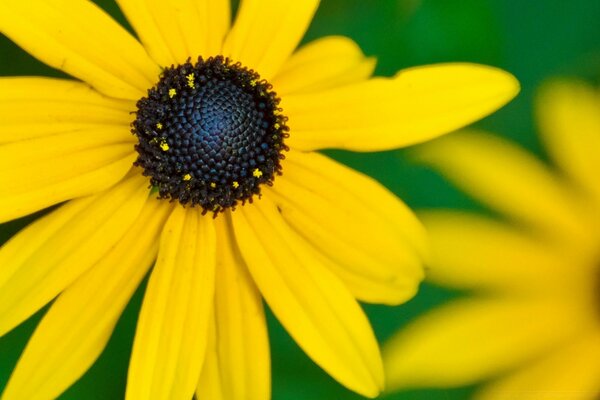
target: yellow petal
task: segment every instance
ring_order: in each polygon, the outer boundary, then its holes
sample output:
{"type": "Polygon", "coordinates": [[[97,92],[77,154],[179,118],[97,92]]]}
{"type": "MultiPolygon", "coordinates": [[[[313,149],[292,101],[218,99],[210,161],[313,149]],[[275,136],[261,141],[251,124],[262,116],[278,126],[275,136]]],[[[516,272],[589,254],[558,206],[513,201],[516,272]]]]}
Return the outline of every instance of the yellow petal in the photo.
{"type": "Polygon", "coordinates": [[[194,62],[200,55],[206,57],[220,54],[224,37],[229,28],[231,16],[230,5],[230,0],[117,0],[117,2],[138,34],[149,53],[158,64],[165,66],[183,63],[190,57],[194,62]]]}
{"type": "Polygon", "coordinates": [[[574,259],[566,259],[549,245],[536,240],[516,227],[481,216],[473,214],[453,211],[432,211],[420,214],[429,234],[432,251],[432,255],[428,270],[427,279],[438,284],[464,289],[518,290],[520,292],[542,291],[555,293],[559,290],[573,290],[573,285],[567,285],[567,281],[573,281],[575,277],[574,259]]]}
{"type": "Polygon", "coordinates": [[[235,233],[241,252],[253,278],[266,301],[282,324],[302,349],[320,366],[343,385],[365,396],[374,397],[378,395],[383,385],[383,375],[378,346],[366,316],[345,286],[313,255],[313,251],[289,227],[277,210],[276,205],[264,197],[252,206],[241,207],[232,217],[235,233]]]}
{"type": "Polygon", "coordinates": [[[597,151],[600,147],[600,93],[589,86],[576,82],[555,82],[545,87],[540,96],[537,105],[540,127],[544,142],[560,168],[591,194],[595,196],[596,202],[600,202],[600,181],[597,176],[600,169],[600,158],[597,151]]]}
{"type": "MultiPolygon", "coordinates": [[[[207,347],[204,362],[202,368],[201,375],[199,379],[195,397],[197,399],[226,400],[231,400],[223,395],[224,385],[220,375],[219,356],[218,352],[217,339],[216,321],[213,314],[213,318],[209,321],[207,347]]],[[[245,372],[240,370],[239,372],[245,372]]]]}
{"type": "Polygon", "coordinates": [[[159,70],[154,62],[150,59],[141,45],[123,28],[91,1],[77,0],[31,0],[24,2],[16,2],[9,0],[0,0],[0,31],[32,55],[49,65],[63,71],[88,83],[101,92],[116,98],[136,99],[144,95],[147,89],[152,86],[157,79],[159,70]]]}
{"type": "Polygon", "coordinates": [[[51,135],[0,145],[0,222],[17,218],[47,207],[73,198],[97,193],[110,187],[120,180],[131,169],[136,157],[131,139],[123,126],[107,126],[51,135]]]}
{"type": "Polygon", "coordinates": [[[395,336],[385,345],[383,350],[388,390],[413,387],[451,387],[469,384],[488,378],[540,355],[566,340],[581,328],[576,310],[571,304],[548,301],[521,300],[511,299],[468,299],[456,301],[441,307],[419,318],[395,336]]]}
{"type": "Polygon", "coordinates": [[[376,63],[376,59],[365,57],[358,45],[350,39],[342,36],[329,36],[314,41],[304,46],[289,58],[272,81],[275,91],[280,95],[299,93],[314,92],[358,82],[368,79],[373,73],[376,63]]]}
{"type": "Polygon", "coordinates": [[[140,176],[136,176],[97,196],[75,200],[33,223],[15,236],[0,249],[0,335],[9,331],[48,302],[106,255],[120,240],[138,216],[148,196],[147,180],[140,176]]]}
{"type": "Polygon", "coordinates": [[[223,54],[258,72],[262,78],[269,80],[274,77],[299,43],[308,27],[319,4],[319,0],[286,1],[274,0],[242,0],[235,22],[224,43],[223,54]]]}
{"type": "Polygon", "coordinates": [[[96,264],[62,293],[53,304],[36,329],[14,371],[3,395],[3,400],[18,399],[55,399],[78,379],[95,362],[107,343],[120,315],[156,256],[158,248],[158,238],[165,220],[172,207],[167,203],[152,200],[147,202],[138,218],[119,242],[96,264]]]}
{"type": "Polygon", "coordinates": [[[149,281],[139,318],[129,370],[126,396],[127,400],[138,399],[151,399],[188,400],[192,398],[199,378],[207,344],[208,328],[213,309],[216,242],[212,217],[203,217],[196,208],[184,208],[177,205],[166,223],[160,241],[160,248],[156,264],[149,281]]]}
{"type": "Polygon", "coordinates": [[[393,78],[377,78],[364,82],[314,93],[284,96],[281,103],[285,115],[289,117],[288,125],[293,133],[287,143],[292,147],[307,150],[330,148],[338,148],[356,151],[377,151],[402,147],[429,140],[462,127],[484,117],[504,105],[516,95],[519,89],[518,83],[512,75],[495,68],[471,64],[445,64],[407,69],[400,72],[393,78]]]}
{"type": "Polygon", "coordinates": [[[422,260],[426,251],[426,242],[424,229],[410,210],[396,197],[375,181],[324,156],[314,153],[307,154],[293,151],[288,153],[284,166],[284,174],[276,180],[272,191],[281,214],[286,221],[307,243],[360,300],[377,303],[398,304],[414,296],[419,283],[423,277],[422,260]]]}
{"type": "Polygon", "coordinates": [[[215,296],[215,340],[211,353],[207,357],[197,391],[197,399],[214,399],[218,396],[227,400],[269,400],[271,396],[271,378],[269,346],[265,316],[261,297],[250,276],[235,242],[231,226],[220,215],[217,226],[217,266],[215,296]]]}
{"type": "Polygon", "coordinates": [[[29,139],[63,132],[67,132],[103,126],[115,127],[120,126],[123,132],[123,137],[133,140],[129,126],[132,120],[131,111],[135,109],[135,105],[132,101],[115,100],[103,96],[84,83],[69,80],[46,78],[14,77],[0,78],[0,144],[29,139]]]}
{"type": "Polygon", "coordinates": [[[473,131],[452,135],[420,148],[417,154],[419,159],[439,169],[444,176],[448,178],[461,189],[485,204],[519,221],[561,238],[564,242],[573,241],[585,242],[587,235],[581,222],[577,205],[561,181],[540,161],[524,150],[504,140],[486,133],[473,131]]]}
{"type": "Polygon", "coordinates": [[[486,387],[475,398],[482,400],[512,399],[527,400],[554,400],[558,398],[573,400],[597,400],[600,389],[600,331],[596,330],[579,338],[539,361],[526,366],[502,379],[486,387]]]}

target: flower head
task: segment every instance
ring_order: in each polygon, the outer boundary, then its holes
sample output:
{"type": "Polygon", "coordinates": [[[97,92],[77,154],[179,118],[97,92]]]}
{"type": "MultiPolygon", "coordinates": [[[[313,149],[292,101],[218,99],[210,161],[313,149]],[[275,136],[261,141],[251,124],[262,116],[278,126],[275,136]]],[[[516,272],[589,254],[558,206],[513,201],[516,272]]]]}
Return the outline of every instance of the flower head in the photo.
{"type": "Polygon", "coordinates": [[[431,282],[470,291],[472,295],[449,303],[418,319],[388,343],[383,353],[390,387],[430,386],[443,387],[466,385],[485,380],[492,380],[476,397],[484,399],[547,399],[559,397],[573,399],[596,399],[600,393],[600,183],[597,177],[600,166],[597,150],[600,144],[600,96],[597,90],[580,83],[556,82],[543,89],[538,103],[540,128],[552,165],[548,165],[517,146],[488,134],[468,132],[446,137],[419,150],[419,157],[437,167],[454,183],[499,214],[500,218],[458,211],[433,211],[422,214],[432,242],[431,282]]]}
{"type": "Polygon", "coordinates": [[[153,264],[138,323],[128,377],[127,399],[190,399],[195,391],[198,398],[267,399],[270,395],[270,364],[263,298],[296,342],[318,365],[347,387],[367,396],[377,396],[383,385],[382,367],[376,339],[357,300],[398,305],[413,296],[422,277],[422,261],[426,252],[422,227],[408,208],[378,183],[314,151],[334,147],[361,151],[384,150],[424,141],[470,123],[504,105],[519,89],[513,77],[494,68],[463,64],[408,69],[391,78],[370,79],[375,65],[350,39],[326,36],[295,51],[317,8],[318,0],[294,1],[244,0],[232,27],[229,0],[117,1],[141,41],[133,37],[94,4],[84,0],[40,0],[17,2],[0,0],[0,31],[40,60],[82,81],[24,77],[0,79],[0,222],[66,202],[18,234],[0,250],[0,332],[6,333],[56,297],[27,346],[3,394],[3,399],[54,398],[80,377],[100,355],[127,301],[153,264]]]}

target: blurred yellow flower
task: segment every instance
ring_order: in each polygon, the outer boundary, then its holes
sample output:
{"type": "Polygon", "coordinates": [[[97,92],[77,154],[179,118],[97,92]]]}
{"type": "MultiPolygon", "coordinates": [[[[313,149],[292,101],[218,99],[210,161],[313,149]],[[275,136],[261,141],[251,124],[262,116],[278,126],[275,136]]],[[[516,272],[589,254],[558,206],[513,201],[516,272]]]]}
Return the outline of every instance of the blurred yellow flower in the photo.
{"type": "Polygon", "coordinates": [[[378,346],[368,321],[356,300],[398,305],[414,295],[422,276],[422,261],[426,252],[423,228],[409,209],[378,183],[315,152],[332,147],[361,151],[385,150],[425,141],[463,126],[496,110],[516,94],[519,86],[512,75],[490,67],[465,64],[444,65],[409,69],[392,78],[370,78],[376,63],[345,37],[325,37],[296,50],[320,1],[243,0],[233,27],[229,0],[116,0],[141,40],[141,44],[91,1],[81,0],[0,1],[0,31],[40,60],[83,81],[26,77],[0,78],[0,223],[69,201],[19,233],[0,250],[0,334],[5,334],[56,297],[24,351],[3,394],[3,399],[54,399],[80,377],[100,355],[125,305],[154,262],[138,323],[128,377],[127,399],[190,399],[195,392],[200,399],[268,399],[270,395],[270,358],[262,298],[305,353],[338,381],[362,395],[375,397],[383,387],[383,370],[378,346]]]}
{"type": "Polygon", "coordinates": [[[545,87],[538,99],[539,122],[543,141],[552,164],[545,163],[515,145],[485,133],[464,132],[441,139],[419,150],[418,156],[437,168],[457,186],[500,214],[501,218],[456,211],[434,211],[423,214],[426,227],[430,231],[433,251],[429,280],[436,284],[468,291],[471,295],[442,306],[418,319],[391,339],[384,347],[384,363],[390,389],[427,386],[451,387],[492,380],[475,396],[480,399],[597,399],[600,394],[600,158],[600,92],[581,83],[555,82],[545,87]]]}

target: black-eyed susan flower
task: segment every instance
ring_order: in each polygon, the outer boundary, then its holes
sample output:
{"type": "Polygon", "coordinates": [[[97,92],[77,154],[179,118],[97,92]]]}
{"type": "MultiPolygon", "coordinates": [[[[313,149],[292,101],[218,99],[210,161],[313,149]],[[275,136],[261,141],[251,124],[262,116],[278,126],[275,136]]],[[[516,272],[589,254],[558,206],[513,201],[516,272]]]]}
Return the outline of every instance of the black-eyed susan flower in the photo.
{"type": "Polygon", "coordinates": [[[295,51],[318,5],[318,1],[243,0],[231,30],[229,0],[117,1],[139,37],[140,42],[91,2],[82,0],[46,0],[19,2],[0,0],[0,31],[40,60],[82,81],[23,77],[0,79],[0,222],[66,202],[15,236],[0,252],[0,335],[7,332],[55,298],[26,347],[3,394],[3,399],[54,398],[82,375],[101,353],[123,308],[155,259],[138,322],[128,377],[126,399],[190,399],[195,391],[199,399],[268,399],[270,394],[270,360],[262,298],[302,349],[338,382],[366,396],[376,396],[384,384],[379,350],[369,323],[356,300],[396,305],[413,296],[422,277],[421,263],[426,251],[421,227],[409,209],[376,182],[315,152],[328,147],[370,152],[418,143],[460,127],[497,109],[516,94],[517,84],[512,76],[490,67],[460,64],[409,69],[392,78],[370,79],[375,64],[349,38],[325,37],[295,51]]]}
{"type": "Polygon", "coordinates": [[[453,301],[416,320],[413,324],[397,334],[384,348],[384,361],[390,388],[421,386],[452,387],[490,380],[477,395],[478,399],[569,400],[597,399],[600,393],[600,182],[597,175],[600,170],[600,92],[580,83],[555,82],[543,91],[539,103],[539,116],[542,138],[550,158],[551,166],[515,145],[485,133],[466,133],[444,138],[420,151],[421,157],[439,168],[459,187],[499,213],[500,218],[458,211],[434,211],[424,214],[426,227],[430,230],[433,250],[430,279],[435,283],[472,292],[468,297],[453,301]]]}

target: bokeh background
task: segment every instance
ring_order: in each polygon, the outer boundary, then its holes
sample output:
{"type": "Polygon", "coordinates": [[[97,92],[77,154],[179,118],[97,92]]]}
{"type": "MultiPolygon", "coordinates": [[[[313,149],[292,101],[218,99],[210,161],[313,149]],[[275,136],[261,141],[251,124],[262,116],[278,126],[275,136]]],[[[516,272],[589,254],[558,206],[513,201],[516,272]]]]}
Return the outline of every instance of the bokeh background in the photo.
{"type": "MultiPolygon", "coordinates": [[[[324,35],[339,34],[353,38],[367,54],[379,57],[377,75],[388,76],[405,67],[442,62],[461,61],[475,62],[498,66],[515,74],[522,83],[522,91],[518,98],[502,110],[476,125],[513,140],[544,157],[537,140],[532,104],[536,88],[547,79],[558,76],[578,77],[596,82],[600,82],[600,0],[588,0],[322,0],[322,4],[305,39],[307,41],[324,35]]],[[[357,154],[337,151],[328,153],[339,160],[376,178],[416,209],[447,207],[477,209],[478,205],[455,189],[434,172],[410,163],[410,149],[383,153],[357,154]]],[[[273,317],[269,315],[273,368],[273,400],[328,399],[356,400],[361,398],[340,386],[311,362],[293,342],[273,317]]],[[[144,284],[137,292],[121,319],[106,350],[91,370],[59,399],[123,399],[128,361],[144,284]]],[[[450,292],[425,284],[417,297],[401,307],[365,306],[378,338],[383,341],[416,316],[460,294],[450,292]]],[[[31,75],[64,76],[38,62],[3,37],[0,37],[0,75],[31,75]]],[[[0,392],[34,328],[45,311],[44,309],[0,340],[0,392]]],[[[468,399],[475,387],[446,390],[417,390],[387,395],[385,399],[441,399],[448,400],[468,399]]],[[[0,225],[0,244],[6,240],[36,216],[0,225]]],[[[113,0],[94,0],[118,20],[126,24],[113,0]]]]}

